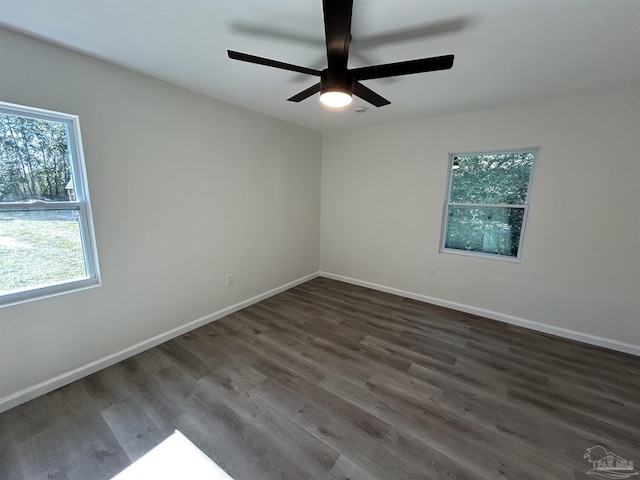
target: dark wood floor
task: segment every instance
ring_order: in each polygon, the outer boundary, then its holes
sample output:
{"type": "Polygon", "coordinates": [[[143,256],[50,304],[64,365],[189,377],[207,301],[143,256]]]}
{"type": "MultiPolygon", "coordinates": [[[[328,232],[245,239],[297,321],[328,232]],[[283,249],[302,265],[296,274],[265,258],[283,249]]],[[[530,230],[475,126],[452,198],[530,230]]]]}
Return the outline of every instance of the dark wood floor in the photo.
{"type": "Polygon", "coordinates": [[[599,445],[640,466],[640,358],[585,345],[319,277],[0,415],[0,478],[13,480],[52,479],[107,480],[178,429],[237,480],[272,479],[390,479],[586,479],[591,465],[583,457],[589,447],[599,445]]]}

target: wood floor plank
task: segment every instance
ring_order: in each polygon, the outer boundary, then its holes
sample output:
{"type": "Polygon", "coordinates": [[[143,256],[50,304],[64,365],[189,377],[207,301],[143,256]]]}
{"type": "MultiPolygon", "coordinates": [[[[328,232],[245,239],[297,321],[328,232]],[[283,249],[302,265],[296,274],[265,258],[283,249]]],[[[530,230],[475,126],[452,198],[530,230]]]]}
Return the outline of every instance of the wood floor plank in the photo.
{"type": "Polygon", "coordinates": [[[621,446],[613,444],[603,437],[594,435],[588,432],[569,425],[559,425],[551,419],[545,417],[505,401],[486,394],[480,393],[475,394],[460,390],[449,389],[444,393],[442,404],[445,408],[472,423],[481,425],[514,442],[529,448],[535,445],[535,450],[554,462],[572,468],[580,468],[584,461],[582,457],[583,449],[575,444],[592,445],[601,445],[611,451],[621,451],[625,449],[621,446]]]}
{"type": "Polygon", "coordinates": [[[198,393],[189,399],[187,403],[187,409],[196,411],[199,417],[206,422],[208,428],[217,430],[223,438],[226,446],[225,451],[234,458],[235,465],[244,464],[243,471],[254,471],[251,477],[235,467],[230,468],[228,473],[237,478],[263,478],[267,479],[300,478],[305,478],[305,470],[285,455],[281,453],[268,436],[264,435],[252,424],[246,422],[231,408],[226,405],[218,398],[207,396],[202,396],[198,393]],[[259,469],[259,474],[255,473],[255,469],[259,469]]]}
{"type": "Polygon", "coordinates": [[[175,427],[202,451],[228,473],[236,479],[264,478],[268,479],[275,478],[261,463],[260,452],[251,452],[248,448],[239,447],[235,442],[230,441],[228,433],[225,428],[218,428],[216,420],[210,421],[208,416],[209,414],[205,403],[201,399],[193,398],[189,407],[176,419],[175,427]]]}
{"type": "MultiPolygon", "coordinates": [[[[459,468],[463,468],[470,476],[472,472],[483,478],[499,478],[502,474],[508,478],[517,478],[534,480],[540,478],[573,479],[571,472],[560,464],[549,464],[538,465],[529,458],[532,452],[525,448],[520,448],[499,435],[491,434],[479,424],[468,422],[442,407],[438,402],[431,399],[416,400],[413,396],[399,394],[397,390],[389,390],[386,385],[377,385],[369,382],[364,388],[343,379],[331,378],[320,384],[368,412],[378,416],[401,431],[421,441],[433,451],[441,453],[443,458],[449,458],[448,465],[456,465],[454,459],[462,457],[465,461],[458,460],[459,468]],[[503,460],[498,460],[490,454],[492,450],[501,450],[503,460]]],[[[452,470],[459,477],[463,472],[452,470]]],[[[454,468],[450,466],[445,471],[454,468]]]]}
{"type": "Polygon", "coordinates": [[[59,422],[53,427],[24,441],[16,447],[16,452],[20,457],[23,474],[26,479],[73,479],[110,478],[126,467],[130,462],[125,452],[103,419],[97,416],[75,418],[68,422],[59,422]]]}
{"type": "Polygon", "coordinates": [[[202,360],[192,353],[189,349],[188,340],[184,338],[178,338],[173,341],[162,344],[158,348],[180,367],[196,379],[200,379],[210,371],[209,366],[202,360]]]}
{"type": "MultiPolygon", "coordinates": [[[[426,478],[457,478],[461,479],[490,478],[473,466],[457,461],[437,446],[426,444],[409,432],[402,423],[397,421],[397,417],[404,417],[389,400],[375,395],[365,386],[357,385],[342,377],[329,377],[319,385],[349,403],[350,403],[375,416],[382,419],[397,431],[394,442],[389,442],[380,448],[386,451],[386,455],[393,455],[404,459],[405,464],[411,465],[426,478]]],[[[420,403],[415,397],[414,402],[420,403]]]]}
{"type": "Polygon", "coordinates": [[[375,478],[350,461],[344,456],[340,455],[333,466],[326,479],[337,480],[375,480],[375,478]]]}
{"type": "Polygon", "coordinates": [[[22,461],[22,470],[23,474],[26,479],[34,479],[38,478],[45,479],[50,478],[64,480],[74,478],[78,468],[75,452],[68,451],[68,446],[60,441],[58,432],[52,428],[31,437],[20,443],[14,452],[22,461]]]}
{"type": "Polygon", "coordinates": [[[583,458],[586,449],[598,445],[640,466],[640,358],[325,278],[316,278],[8,411],[0,414],[0,480],[66,479],[71,480],[107,480],[177,429],[237,480],[254,479],[400,480],[404,479],[445,480],[484,479],[585,480],[592,465],[583,458]]]}
{"type": "Polygon", "coordinates": [[[363,412],[328,392],[324,393],[319,389],[304,385],[304,394],[293,390],[289,382],[272,381],[270,376],[268,381],[259,386],[252,392],[257,398],[290,417],[308,432],[335,450],[340,452],[358,467],[376,478],[392,478],[401,479],[418,478],[421,473],[415,465],[408,465],[400,462],[396,456],[389,455],[382,447],[385,443],[395,441],[396,433],[389,425],[370,414],[363,412]]]}
{"type": "MultiPolygon", "coordinates": [[[[279,455],[285,457],[292,462],[301,470],[306,471],[309,478],[323,478],[327,476],[339,456],[337,452],[310,434],[287,416],[265,403],[252,396],[251,391],[255,385],[247,384],[240,374],[221,367],[199,382],[206,395],[213,396],[221,401],[255,429],[269,439],[271,447],[277,450],[279,455]]],[[[295,472],[288,472],[286,478],[290,478],[295,472]]]]}
{"type": "MultiPolygon", "coordinates": [[[[117,376],[113,373],[119,367],[113,366],[100,371],[86,378],[82,385],[94,404],[96,410],[101,411],[127,398],[131,393],[126,389],[124,384],[118,381],[117,376]]],[[[145,355],[145,351],[138,359],[145,355]]]]}
{"type": "Polygon", "coordinates": [[[102,411],[101,415],[109,426],[114,435],[127,454],[130,461],[135,461],[161,442],[165,438],[172,432],[167,429],[160,429],[139,405],[136,396],[130,396],[102,411]]]}
{"type": "Polygon", "coordinates": [[[146,371],[137,360],[135,356],[117,364],[114,371],[117,381],[121,383],[139,399],[139,403],[145,412],[159,427],[171,425],[175,418],[184,412],[184,406],[168,397],[163,387],[150,372],[146,371]]]}
{"type": "MultiPolygon", "coordinates": [[[[6,442],[4,443],[0,443],[0,480],[24,480],[24,476],[22,471],[22,467],[20,463],[20,457],[14,449],[14,445],[10,445],[6,442]]],[[[6,433],[2,436],[6,436],[6,433]]]]}
{"type": "Polygon", "coordinates": [[[31,401],[15,407],[6,412],[0,414],[0,445],[7,448],[12,447],[53,426],[57,420],[55,417],[48,415],[43,407],[47,402],[47,396],[42,396],[31,401]]]}

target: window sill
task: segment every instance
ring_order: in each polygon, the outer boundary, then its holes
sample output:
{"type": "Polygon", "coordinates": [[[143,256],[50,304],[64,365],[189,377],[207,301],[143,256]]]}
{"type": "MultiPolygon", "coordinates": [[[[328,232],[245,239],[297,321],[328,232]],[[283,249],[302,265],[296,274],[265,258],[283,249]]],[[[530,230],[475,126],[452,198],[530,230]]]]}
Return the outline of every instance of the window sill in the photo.
{"type": "Polygon", "coordinates": [[[101,282],[99,278],[95,277],[75,281],[49,285],[38,288],[32,288],[5,294],[0,296],[0,308],[6,307],[52,297],[89,289],[101,286],[101,282]]]}
{"type": "Polygon", "coordinates": [[[511,257],[495,254],[486,253],[469,251],[457,249],[441,248],[439,252],[440,253],[457,255],[489,260],[494,260],[514,264],[522,264],[522,260],[521,257],[511,257]]]}

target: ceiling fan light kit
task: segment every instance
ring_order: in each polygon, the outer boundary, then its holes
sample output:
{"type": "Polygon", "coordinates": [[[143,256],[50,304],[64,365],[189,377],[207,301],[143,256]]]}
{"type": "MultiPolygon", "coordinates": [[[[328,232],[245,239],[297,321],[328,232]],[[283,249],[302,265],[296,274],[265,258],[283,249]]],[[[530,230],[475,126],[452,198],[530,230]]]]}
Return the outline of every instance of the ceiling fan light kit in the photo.
{"type": "Polygon", "coordinates": [[[348,105],[352,102],[352,96],[350,92],[333,88],[322,92],[320,96],[320,102],[328,107],[335,108],[339,108],[344,107],[348,105]]]}
{"type": "Polygon", "coordinates": [[[228,56],[232,59],[296,72],[321,77],[319,82],[289,98],[288,101],[299,102],[319,92],[321,103],[332,108],[338,108],[350,105],[353,94],[377,107],[387,106],[391,102],[364,85],[359,81],[449,69],[453,66],[454,55],[448,55],[351,69],[347,67],[351,34],[351,24],[353,0],[323,0],[326,50],[328,67],[321,71],[239,52],[228,50],[228,56]]]}

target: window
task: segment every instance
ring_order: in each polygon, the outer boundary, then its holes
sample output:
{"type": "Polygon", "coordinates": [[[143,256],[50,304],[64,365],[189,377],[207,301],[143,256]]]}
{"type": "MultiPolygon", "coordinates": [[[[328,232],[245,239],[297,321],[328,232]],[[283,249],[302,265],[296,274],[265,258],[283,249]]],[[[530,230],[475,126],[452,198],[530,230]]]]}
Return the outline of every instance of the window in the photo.
{"type": "Polygon", "coordinates": [[[532,171],[537,152],[536,148],[523,150],[485,153],[451,154],[449,161],[449,180],[445,207],[442,244],[441,252],[464,253],[475,255],[487,255],[508,259],[519,259],[521,255],[524,231],[528,210],[528,202],[532,171]]]}
{"type": "Polygon", "coordinates": [[[78,119],[74,116],[0,102],[0,306],[98,285],[99,273],[78,119]]]}

